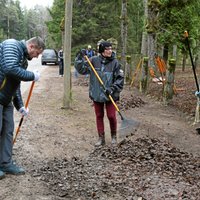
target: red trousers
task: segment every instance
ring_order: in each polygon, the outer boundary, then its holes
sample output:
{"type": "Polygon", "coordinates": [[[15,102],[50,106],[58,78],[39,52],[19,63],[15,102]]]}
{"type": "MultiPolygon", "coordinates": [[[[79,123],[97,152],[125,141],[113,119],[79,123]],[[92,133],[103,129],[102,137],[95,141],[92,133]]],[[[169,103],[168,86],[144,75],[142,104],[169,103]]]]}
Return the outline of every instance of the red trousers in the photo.
{"type": "Polygon", "coordinates": [[[117,123],[116,114],[116,110],[112,102],[108,102],[104,103],[94,102],[94,107],[96,116],[96,120],[97,130],[99,135],[103,135],[104,133],[104,106],[106,110],[106,111],[110,126],[110,129],[111,133],[116,133],[117,129],[117,123]]]}

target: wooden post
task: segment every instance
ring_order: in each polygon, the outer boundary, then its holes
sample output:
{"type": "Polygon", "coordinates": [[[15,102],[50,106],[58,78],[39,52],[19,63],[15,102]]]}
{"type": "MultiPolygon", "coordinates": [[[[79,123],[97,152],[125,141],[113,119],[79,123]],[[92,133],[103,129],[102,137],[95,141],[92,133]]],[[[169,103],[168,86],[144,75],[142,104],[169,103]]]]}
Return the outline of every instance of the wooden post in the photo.
{"type": "Polygon", "coordinates": [[[167,105],[170,101],[171,100],[172,100],[174,93],[174,77],[176,65],[176,60],[174,59],[170,59],[169,62],[169,67],[167,71],[166,78],[165,87],[164,85],[163,100],[164,104],[167,105]]]}
{"type": "Polygon", "coordinates": [[[131,56],[129,55],[127,55],[126,58],[127,72],[127,82],[130,84],[131,79],[132,75],[132,71],[131,60],[131,56]]]}
{"type": "Polygon", "coordinates": [[[72,16],[73,0],[66,0],[65,7],[65,25],[64,44],[64,91],[63,104],[63,108],[70,108],[70,104],[72,100],[71,91],[71,39],[72,21],[72,16]]]}
{"type": "Polygon", "coordinates": [[[144,57],[143,60],[142,72],[140,82],[140,92],[145,93],[146,93],[147,89],[148,81],[148,59],[149,59],[148,57],[144,57]]]}

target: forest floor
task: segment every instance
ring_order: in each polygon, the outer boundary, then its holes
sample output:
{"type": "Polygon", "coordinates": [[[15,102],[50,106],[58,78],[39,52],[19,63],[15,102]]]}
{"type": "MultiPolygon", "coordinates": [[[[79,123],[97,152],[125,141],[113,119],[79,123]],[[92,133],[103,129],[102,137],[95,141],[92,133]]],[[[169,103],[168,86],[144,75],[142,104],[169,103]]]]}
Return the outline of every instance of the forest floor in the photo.
{"type": "MultiPolygon", "coordinates": [[[[168,107],[163,104],[160,98],[162,86],[155,83],[150,83],[147,95],[141,94],[136,87],[125,86],[121,96],[121,100],[118,104],[122,113],[126,118],[141,122],[137,131],[129,130],[130,136],[124,138],[121,131],[117,146],[110,145],[110,136],[107,118],[105,116],[106,130],[106,146],[95,149],[94,145],[97,140],[97,135],[94,112],[92,103],[88,96],[88,85],[83,76],[76,79],[72,75],[72,96],[73,100],[70,109],[63,109],[63,78],[58,76],[58,66],[49,66],[42,74],[40,81],[36,83],[29,105],[30,115],[25,118],[13,150],[13,157],[15,161],[26,169],[26,174],[21,176],[6,175],[4,179],[0,180],[0,200],[88,200],[92,199],[107,200],[179,200],[183,199],[190,200],[198,200],[200,196],[200,135],[195,131],[199,124],[193,125],[196,105],[195,86],[191,69],[185,71],[177,70],[176,79],[177,93],[168,107]]],[[[21,116],[15,112],[16,128],[21,116]]],[[[118,115],[118,127],[122,121],[118,115]]],[[[23,97],[26,99],[27,91],[23,97]]]]}

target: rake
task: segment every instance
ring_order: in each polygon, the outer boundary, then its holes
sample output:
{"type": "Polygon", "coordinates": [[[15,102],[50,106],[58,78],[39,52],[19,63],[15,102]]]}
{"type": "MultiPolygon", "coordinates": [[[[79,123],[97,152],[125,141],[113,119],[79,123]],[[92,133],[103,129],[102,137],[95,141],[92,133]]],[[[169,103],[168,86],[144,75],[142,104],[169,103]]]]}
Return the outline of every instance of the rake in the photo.
{"type": "MultiPolygon", "coordinates": [[[[18,128],[17,128],[15,136],[13,140],[13,145],[15,143],[18,135],[20,131],[21,126],[23,122],[24,117],[22,114],[22,116],[19,123],[18,128]]],[[[30,100],[30,98],[32,94],[33,89],[35,82],[36,81],[33,81],[30,88],[27,100],[25,106],[25,108],[27,108],[30,100]]]]}

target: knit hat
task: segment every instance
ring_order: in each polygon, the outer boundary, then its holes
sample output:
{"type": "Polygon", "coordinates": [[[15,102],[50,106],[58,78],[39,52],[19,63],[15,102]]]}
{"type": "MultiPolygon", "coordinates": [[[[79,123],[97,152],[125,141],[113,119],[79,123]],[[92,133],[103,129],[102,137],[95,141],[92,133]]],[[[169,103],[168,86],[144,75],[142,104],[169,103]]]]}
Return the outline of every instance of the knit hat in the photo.
{"type": "Polygon", "coordinates": [[[110,47],[113,45],[109,42],[105,41],[103,42],[101,42],[99,46],[99,53],[103,53],[106,47],[110,47]]]}

